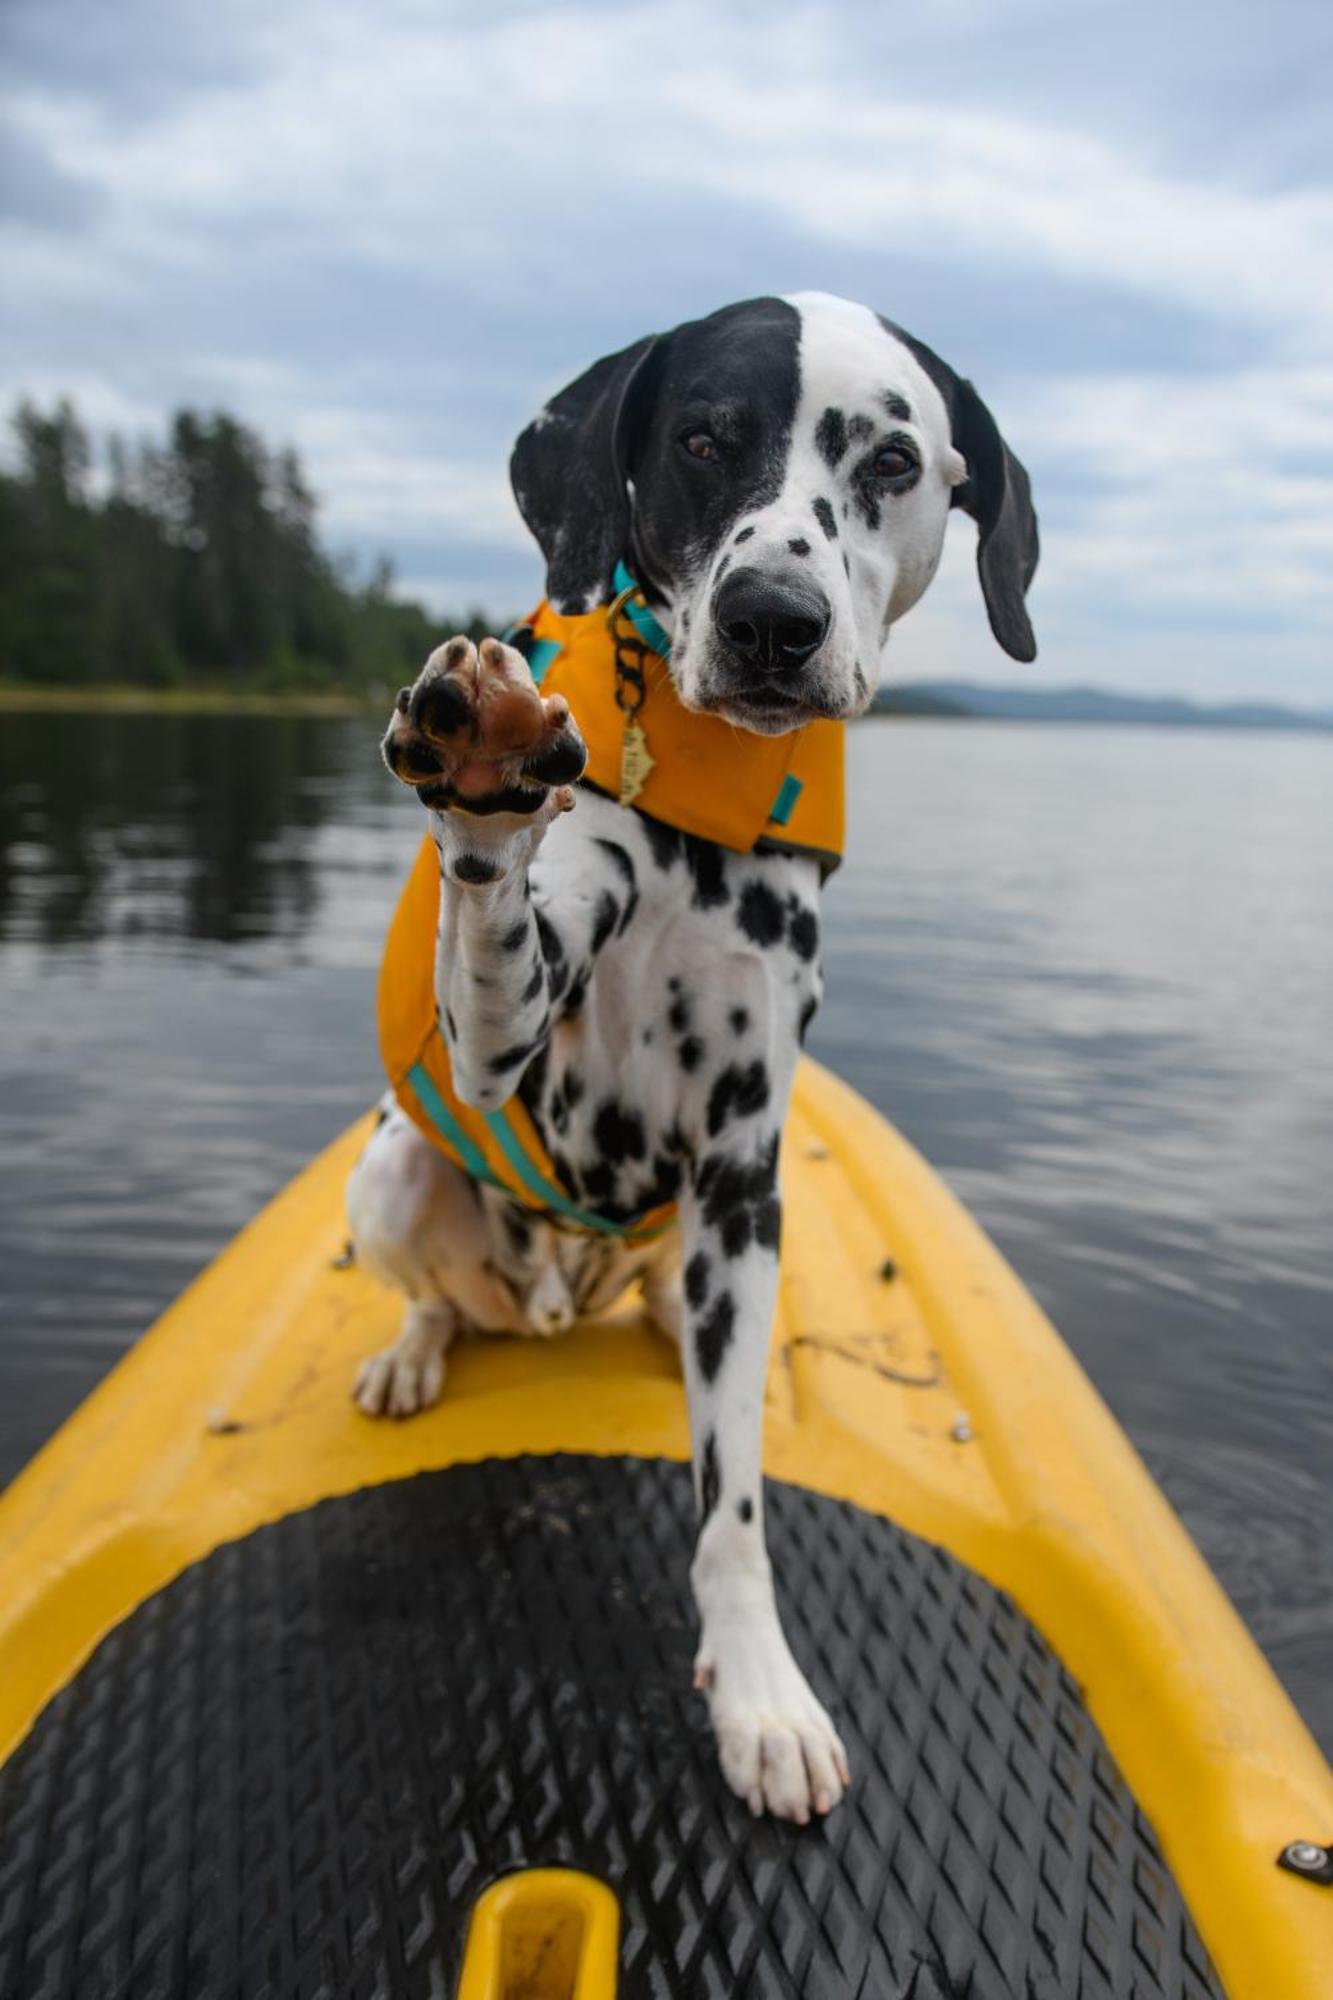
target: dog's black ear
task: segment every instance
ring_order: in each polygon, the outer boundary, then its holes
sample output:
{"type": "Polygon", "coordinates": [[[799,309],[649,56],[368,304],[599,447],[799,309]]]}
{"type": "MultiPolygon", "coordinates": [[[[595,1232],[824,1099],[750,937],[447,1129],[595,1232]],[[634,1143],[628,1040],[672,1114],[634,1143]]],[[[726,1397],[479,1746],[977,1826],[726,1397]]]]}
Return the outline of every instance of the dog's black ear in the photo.
{"type": "Polygon", "coordinates": [[[662,340],[652,335],[598,362],[557,395],[519,437],[510,460],[511,482],[522,516],[541,547],[547,566],[547,596],[561,614],[580,613],[610,599],[612,574],[628,542],[630,513],[627,485],[658,372],[662,340]]]}
{"type": "Polygon", "coordinates": [[[969,380],[963,379],[931,350],[887,321],[891,331],[908,346],[938,386],[949,411],[953,444],[967,462],[968,479],[954,490],[952,505],[971,513],[978,525],[977,565],[991,629],[1006,653],[1023,663],[1036,659],[1037,646],[1024,601],[1040,556],[1038,528],[1026,469],[1008,448],[991,413],[969,380]]]}

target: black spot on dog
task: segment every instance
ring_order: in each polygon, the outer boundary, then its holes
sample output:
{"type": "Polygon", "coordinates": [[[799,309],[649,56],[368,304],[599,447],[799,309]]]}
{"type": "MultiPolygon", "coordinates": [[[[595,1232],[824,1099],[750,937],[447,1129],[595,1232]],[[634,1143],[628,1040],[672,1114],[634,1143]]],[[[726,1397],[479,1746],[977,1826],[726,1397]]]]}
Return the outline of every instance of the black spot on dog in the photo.
{"type": "Polygon", "coordinates": [[[453,1041],[457,1039],[456,1023],[450,1009],[446,1007],[444,1014],[444,1022],[447,1036],[449,1040],[453,1041]]]}
{"type": "Polygon", "coordinates": [[[721,1153],[711,1154],[700,1166],[695,1182],[705,1225],[718,1229],[728,1213],[738,1205],[755,1204],[772,1195],[775,1185],[779,1141],[776,1133],[758,1159],[743,1162],[721,1153]]]}
{"type": "Polygon", "coordinates": [[[523,1211],[513,1204],[507,1204],[501,1208],[502,1225],[513,1248],[521,1255],[530,1249],[532,1237],[532,1225],[523,1211]]]}
{"type": "Polygon", "coordinates": [[[850,579],[850,561],[849,556],[844,549],[842,560],[845,575],[850,579]]]}
{"type": "Polygon", "coordinates": [[[799,1020],[798,1029],[798,1042],[803,1046],[810,1026],[817,1011],[819,1001],[812,995],[803,1006],[799,1020]]]}
{"type": "Polygon", "coordinates": [[[571,982],[563,1003],[563,1017],[568,1020],[574,1020],[581,1011],[586,999],[587,985],[587,977],[581,977],[571,982]]]}
{"type": "Polygon", "coordinates": [[[741,1037],[750,1026],[750,1015],[746,1008],[738,1006],[730,1010],[728,1016],[729,1023],[734,1034],[741,1037]]]}
{"type": "Polygon", "coordinates": [[[539,959],[535,960],[531,975],[520,997],[520,1004],[525,1005],[535,999],[545,986],[547,974],[545,964],[539,959]]]}
{"type": "Polygon", "coordinates": [[[754,536],[755,530],[755,526],[747,526],[738,532],[735,538],[735,544],[738,546],[744,543],[754,536]]]}
{"type": "Polygon", "coordinates": [[[843,412],[835,407],[828,407],[822,413],[815,427],[815,444],[829,470],[835,470],[846,453],[847,445],[847,427],[843,412]]]}
{"type": "Polygon", "coordinates": [[[743,933],[759,946],[769,948],[780,940],[784,930],[784,913],[780,898],[765,882],[756,880],[747,883],[741,893],[737,911],[737,922],[743,933]]]}
{"type": "Polygon", "coordinates": [[[754,1508],[753,1502],[747,1495],[737,1505],[737,1516],[742,1523],[747,1525],[753,1520],[754,1508]]]}
{"type": "Polygon", "coordinates": [[[730,1292],[723,1291],[719,1294],[707,1316],[700,1321],[695,1334],[695,1350],[700,1371],[706,1384],[711,1384],[716,1378],[734,1334],[735,1306],[730,1292]]]}
{"type": "Polygon", "coordinates": [[[813,959],[818,949],[819,930],[817,917],[813,909],[796,903],[791,909],[788,926],[788,937],[792,948],[801,959],[808,962],[813,959]]]}
{"type": "Polygon", "coordinates": [[[643,1120],[637,1112],[626,1109],[614,1099],[607,1099],[598,1107],[593,1126],[593,1137],[604,1159],[612,1165],[619,1165],[628,1160],[642,1160],[647,1153],[643,1120]]]}
{"type": "Polygon", "coordinates": [[[510,930],[504,933],[500,940],[500,947],[506,954],[513,954],[521,949],[527,935],[527,919],[520,919],[510,930]]]}
{"type": "Polygon", "coordinates": [[[693,1148],[677,1118],[667,1130],[663,1137],[663,1145],[667,1151],[693,1165],[693,1148]]]}
{"type": "Polygon", "coordinates": [[[682,1067],[688,1074],[696,1071],[704,1055],[704,1044],[697,1036],[689,1035],[681,1041],[678,1048],[678,1055],[682,1067]]]}
{"type": "Polygon", "coordinates": [[[810,544],[802,537],[789,539],[787,546],[791,553],[799,557],[807,557],[810,553],[810,544]]]}
{"type": "Polygon", "coordinates": [[[674,996],[668,1009],[668,1024],[674,1033],[683,1034],[689,1030],[692,1020],[692,1005],[690,997],[681,990],[679,979],[672,979],[671,986],[674,996]]]}
{"type": "Polygon", "coordinates": [[[567,1070],[563,1079],[566,1102],[571,1109],[575,1108],[585,1095],[585,1085],[580,1073],[571,1068],[567,1070]]]}
{"type": "Polygon", "coordinates": [[[560,942],[560,932],[536,909],[536,940],[542,949],[542,956],[548,965],[553,979],[556,972],[564,972],[564,947],[560,942]]]}
{"type": "Polygon", "coordinates": [[[868,484],[859,484],[855,490],[856,505],[861,516],[870,530],[877,531],[881,524],[882,514],[878,495],[868,484]]]}
{"type": "Polygon", "coordinates": [[[539,1045],[529,1065],[520,1081],[520,1091],[526,1090],[531,1092],[535,1101],[539,1101],[543,1090],[549,1059],[549,1045],[545,1039],[543,1029],[543,1037],[539,1037],[539,1045]]]}
{"type": "Polygon", "coordinates": [[[753,1235],[754,1223],[751,1211],[747,1206],[740,1206],[730,1212],[723,1220],[720,1231],[720,1240],[724,1254],[729,1259],[734,1259],[742,1255],[749,1246],[753,1235]]]}
{"type": "Polygon", "coordinates": [[[656,865],[664,872],[670,868],[680,856],[682,836],[678,829],[667,825],[644,814],[639,814],[641,823],[656,865]]]}
{"type": "Polygon", "coordinates": [[[743,1067],[730,1065],[717,1077],[709,1097],[707,1119],[709,1135],[715,1137],[732,1116],[752,1116],[765,1108],[769,1101],[770,1086],[766,1065],[759,1059],[743,1067]]]}
{"type": "Polygon", "coordinates": [[[894,391],[886,391],[883,397],[883,403],[889,417],[902,422],[910,422],[912,414],[909,402],[900,394],[894,391]]]}
{"type": "Polygon", "coordinates": [[[377,1110],[375,1121],[375,1130],[380,1129],[388,1120],[391,1115],[390,1107],[381,1104],[377,1110]]]}
{"type": "Polygon", "coordinates": [[[656,1208],[665,1202],[674,1202],[681,1189],[681,1162],[677,1160],[668,1160],[659,1152],[652,1157],[652,1178],[642,1193],[642,1207],[647,1208],[656,1208]]]}
{"type": "Polygon", "coordinates": [[[476,885],[490,883],[496,879],[498,872],[496,864],[482,856],[470,854],[462,854],[454,861],[452,871],[455,881],[476,885]]]}
{"type": "Polygon", "coordinates": [[[620,917],[620,905],[610,891],[603,890],[599,897],[591,938],[591,950],[593,957],[597,954],[615,929],[620,917]]]}
{"type": "Polygon", "coordinates": [[[818,495],[812,503],[812,511],[821,529],[828,540],[833,541],[837,539],[838,529],[832,505],[826,497],[818,495]]]}
{"type": "Polygon", "coordinates": [[[710,1428],[705,1437],[701,1459],[700,1498],[701,1514],[700,1525],[702,1529],[716,1508],[720,1496],[721,1486],[715,1435],[710,1428]]]}
{"type": "Polygon", "coordinates": [[[620,843],[605,837],[597,836],[594,844],[603,851],[619,873],[627,889],[633,892],[637,887],[637,874],[632,860],[628,852],[620,843]]]}
{"type": "Polygon", "coordinates": [[[715,582],[720,583],[725,577],[730,567],[731,556],[729,552],[723,555],[716,569],[715,582]]]}
{"type": "Polygon", "coordinates": [[[577,1198],[581,1192],[580,1183],[569,1160],[561,1151],[552,1150],[551,1160],[561,1187],[566,1193],[577,1198]]]}
{"type": "Polygon", "coordinates": [[[644,1047],[651,1046],[655,1038],[655,1028],[650,1025],[643,1028],[641,1032],[641,1042],[644,1047]]]}
{"type": "Polygon", "coordinates": [[[709,1273],[709,1261],[704,1251],[696,1251],[687,1262],[684,1273],[684,1291],[687,1302],[691,1309],[697,1311],[701,1309],[707,1294],[709,1273]]]}
{"type": "Polygon", "coordinates": [[[539,1045],[539,1041],[531,1041],[507,1048],[488,1061],[487,1068],[491,1075],[500,1075],[510,1069],[527,1064],[536,1052],[539,1045]]]}
{"type": "Polygon", "coordinates": [[[682,834],[684,856],[694,882],[693,905],[699,908],[721,907],[729,900],[729,890],[725,879],[723,850],[714,844],[689,834],[682,834]]]}
{"type": "Polygon", "coordinates": [[[640,1213],[673,1202],[679,1193],[682,1176],[681,1166],[678,1161],[659,1154],[654,1157],[652,1178],[638,1190],[635,1199],[635,1211],[640,1213]]]}
{"type": "Polygon", "coordinates": [[[760,1200],[756,1206],[754,1218],[755,1239],[760,1246],[775,1252],[779,1249],[781,1234],[781,1201],[775,1196],[767,1196],[760,1200]]]}
{"type": "Polygon", "coordinates": [[[598,1204],[602,1212],[609,1215],[609,1206],[615,1185],[615,1170],[604,1161],[599,1161],[584,1172],[583,1187],[586,1198],[598,1204]]]}
{"type": "Polygon", "coordinates": [[[876,427],[868,417],[857,414],[848,422],[848,437],[856,442],[866,442],[875,436],[876,427]]]}

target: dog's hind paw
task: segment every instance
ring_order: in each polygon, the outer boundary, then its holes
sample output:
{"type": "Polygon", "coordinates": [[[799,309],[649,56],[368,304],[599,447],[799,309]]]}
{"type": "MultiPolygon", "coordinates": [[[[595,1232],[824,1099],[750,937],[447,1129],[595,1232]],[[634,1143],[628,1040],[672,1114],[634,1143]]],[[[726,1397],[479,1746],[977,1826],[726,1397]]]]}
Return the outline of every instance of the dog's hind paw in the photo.
{"type": "Polygon", "coordinates": [[[563,696],[542,698],[520,653],[490,637],[477,647],[460,635],[433,651],[413,687],[401,689],[382,747],[387,767],[431,808],[485,816],[499,813],[525,816],[568,809],[574,802],[570,787],[586,765],[586,749],[563,696]]]}
{"type": "Polygon", "coordinates": [[[403,1331],[392,1345],[369,1356],[359,1367],[351,1393],[358,1408],[367,1416],[406,1418],[438,1402],[444,1385],[447,1352],[454,1329],[453,1313],[446,1308],[410,1307],[403,1331]]]}
{"type": "Polygon", "coordinates": [[[775,1621],[772,1630],[735,1628],[727,1645],[715,1652],[705,1641],[695,1665],[695,1685],[707,1691],[724,1779],[756,1817],[766,1812],[803,1825],[837,1806],[851,1778],[846,1751],[829,1717],[794,1660],[775,1621]]]}

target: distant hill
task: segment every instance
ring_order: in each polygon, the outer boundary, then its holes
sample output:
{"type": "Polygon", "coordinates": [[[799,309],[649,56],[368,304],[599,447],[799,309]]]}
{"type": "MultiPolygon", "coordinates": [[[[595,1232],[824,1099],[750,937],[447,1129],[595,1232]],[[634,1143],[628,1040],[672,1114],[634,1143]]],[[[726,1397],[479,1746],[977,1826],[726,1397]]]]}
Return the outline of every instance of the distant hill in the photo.
{"type": "Polygon", "coordinates": [[[1090,687],[1040,689],[994,686],[941,680],[881,688],[873,704],[873,713],[925,716],[1110,724],[1146,724],[1185,727],[1235,728],[1333,733],[1333,713],[1305,712],[1257,702],[1205,705],[1180,698],[1127,695],[1090,687]]]}

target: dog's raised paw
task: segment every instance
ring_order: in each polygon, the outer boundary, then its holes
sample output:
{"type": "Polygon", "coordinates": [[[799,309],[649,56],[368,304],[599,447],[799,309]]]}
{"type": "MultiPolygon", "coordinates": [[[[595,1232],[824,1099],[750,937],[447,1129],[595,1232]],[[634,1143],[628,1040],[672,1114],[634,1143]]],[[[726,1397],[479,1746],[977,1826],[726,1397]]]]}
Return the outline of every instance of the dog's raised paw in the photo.
{"type": "Polygon", "coordinates": [[[382,748],[387,767],[432,809],[458,811],[480,816],[502,813],[530,816],[545,807],[559,811],[574,803],[570,787],[586,765],[586,749],[563,696],[542,697],[522,655],[496,639],[483,639],[479,648],[460,635],[434,650],[414,685],[400,691],[382,748]]]}

